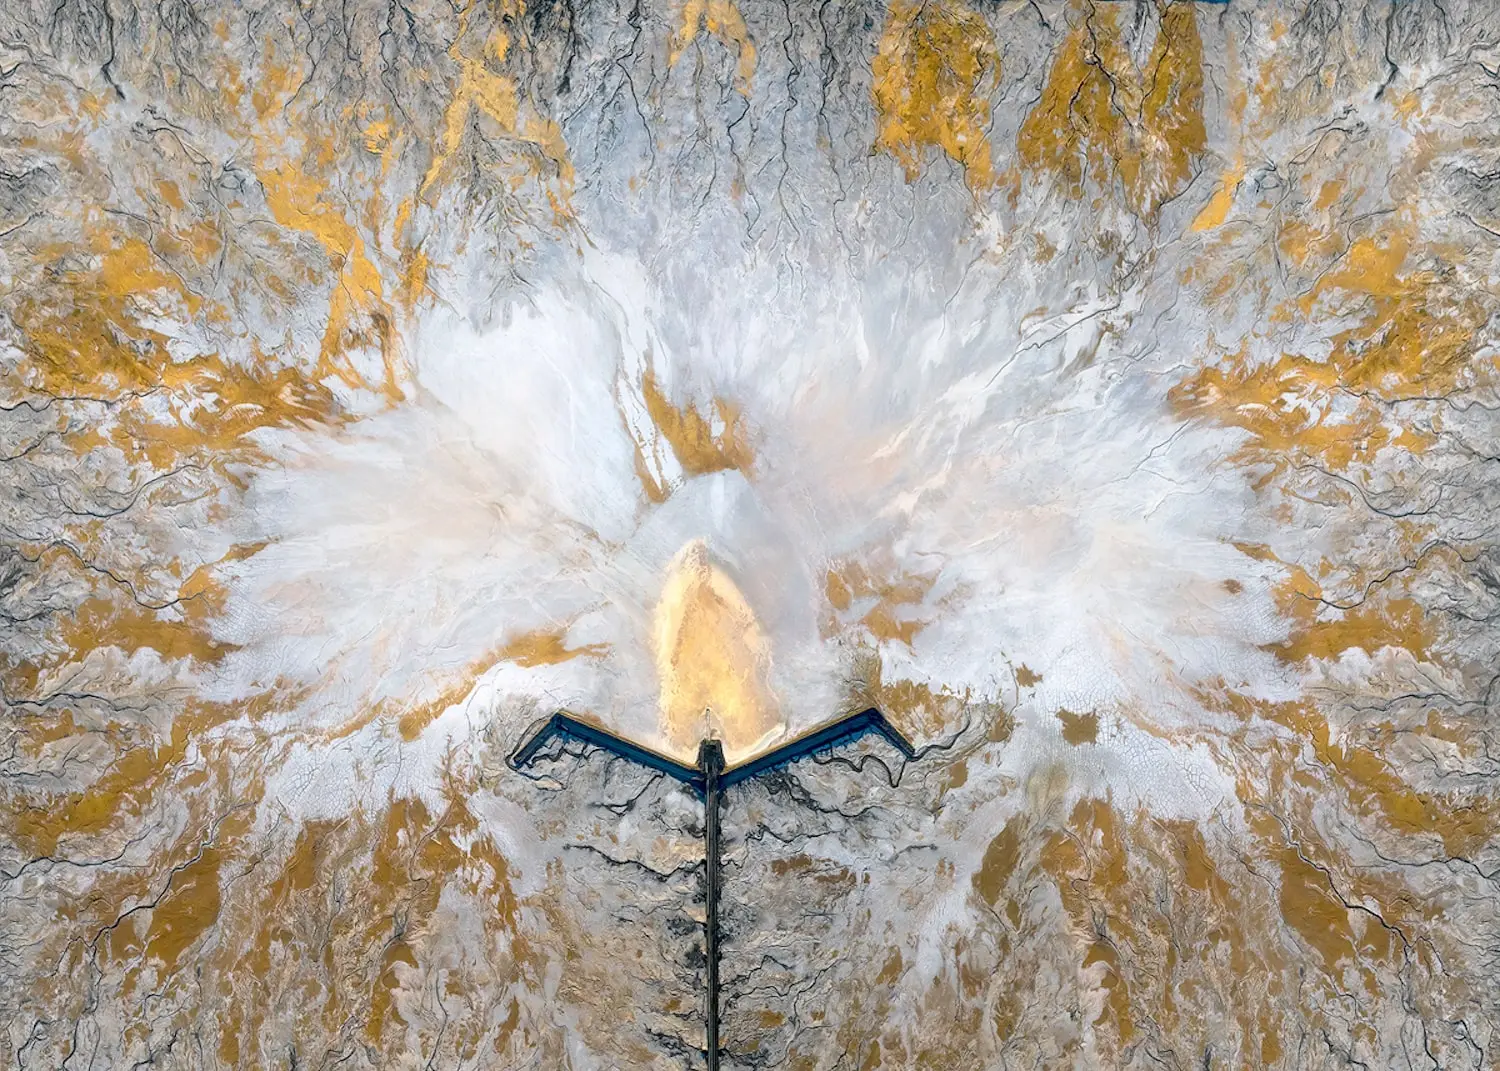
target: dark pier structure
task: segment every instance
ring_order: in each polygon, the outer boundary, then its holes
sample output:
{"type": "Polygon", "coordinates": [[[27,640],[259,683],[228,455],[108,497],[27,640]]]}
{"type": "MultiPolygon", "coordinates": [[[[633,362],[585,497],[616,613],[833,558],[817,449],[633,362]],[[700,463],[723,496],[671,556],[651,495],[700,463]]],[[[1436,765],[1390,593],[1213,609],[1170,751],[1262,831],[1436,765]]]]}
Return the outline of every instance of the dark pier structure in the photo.
{"type": "Polygon", "coordinates": [[[691,767],[653,749],[615,735],[602,728],[560,712],[553,715],[514,752],[511,762],[517,769],[529,765],[548,742],[556,737],[568,738],[597,747],[664,774],[688,786],[705,801],[704,840],[705,866],[706,1040],[705,1055],[709,1071],[720,1071],[720,948],[719,904],[722,885],[720,820],[723,793],[735,785],[820,752],[827,751],[871,733],[884,737],[909,761],[919,757],[910,742],[874,707],[810,731],[775,749],[728,768],[720,742],[711,738],[700,743],[697,766],[691,767]]]}

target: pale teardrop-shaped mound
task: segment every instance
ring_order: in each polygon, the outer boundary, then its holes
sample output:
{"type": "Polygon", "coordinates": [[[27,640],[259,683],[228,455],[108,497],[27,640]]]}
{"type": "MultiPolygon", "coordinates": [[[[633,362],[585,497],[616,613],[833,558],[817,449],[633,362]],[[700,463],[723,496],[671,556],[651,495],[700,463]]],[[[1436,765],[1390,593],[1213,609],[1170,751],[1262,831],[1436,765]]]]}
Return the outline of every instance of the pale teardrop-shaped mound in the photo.
{"type": "Polygon", "coordinates": [[[718,738],[731,765],[761,749],[785,726],[769,684],[771,656],[769,644],[748,602],[730,577],[711,560],[706,543],[695,540],[684,546],[673,560],[654,614],[653,640],[660,686],[662,732],[674,750],[683,756],[695,757],[699,743],[706,738],[718,738]]]}

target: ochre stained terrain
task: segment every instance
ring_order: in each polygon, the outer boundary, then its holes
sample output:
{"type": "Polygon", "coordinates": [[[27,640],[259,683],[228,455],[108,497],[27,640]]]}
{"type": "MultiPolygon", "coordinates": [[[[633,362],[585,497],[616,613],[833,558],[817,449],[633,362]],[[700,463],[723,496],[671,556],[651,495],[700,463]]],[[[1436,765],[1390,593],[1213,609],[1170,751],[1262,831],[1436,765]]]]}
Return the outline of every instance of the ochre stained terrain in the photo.
{"type": "Polygon", "coordinates": [[[0,18],[0,1064],[27,1068],[702,1068],[702,804],[678,785],[584,746],[559,744],[522,772],[507,760],[529,730],[560,709],[690,761],[705,734],[740,759],[841,714],[878,706],[922,749],[915,763],[868,739],[733,788],[724,811],[724,1065],[820,1071],[929,1068],[1490,1068],[1500,1061],[1500,349],[1500,44],[1486,3],[880,0],[804,5],[745,0],[223,3],[18,0],[0,18]]]}

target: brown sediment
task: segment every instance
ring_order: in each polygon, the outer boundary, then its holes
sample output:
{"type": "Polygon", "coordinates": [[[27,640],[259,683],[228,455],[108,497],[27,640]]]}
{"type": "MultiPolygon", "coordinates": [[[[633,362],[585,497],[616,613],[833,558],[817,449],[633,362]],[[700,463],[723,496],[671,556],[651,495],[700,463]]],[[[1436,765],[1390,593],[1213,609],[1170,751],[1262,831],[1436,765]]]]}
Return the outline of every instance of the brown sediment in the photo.
{"type": "MultiPolygon", "coordinates": [[[[455,675],[433,699],[410,707],[401,714],[397,723],[402,739],[413,741],[445,711],[462,700],[472,691],[480,676],[498,662],[509,661],[526,668],[558,664],[580,657],[597,659],[605,656],[610,648],[609,644],[597,643],[572,648],[566,647],[567,625],[529,631],[509,638],[497,649],[477,659],[464,671],[455,675]]],[[[334,733],[335,738],[346,736],[367,724],[383,712],[378,708],[347,723],[334,733]]]]}
{"type": "Polygon", "coordinates": [[[1098,717],[1095,712],[1076,713],[1063,708],[1055,713],[1062,726],[1062,735],[1065,742],[1074,746],[1097,742],[1098,717]]]}
{"type": "MultiPolygon", "coordinates": [[[[968,692],[955,693],[943,688],[905,679],[885,680],[882,662],[877,652],[868,650],[856,657],[852,670],[853,686],[849,700],[851,707],[869,706],[878,709],[899,729],[911,737],[926,737],[954,731],[961,723],[971,698],[968,692]]],[[[990,739],[995,742],[1007,740],[1014,726],[1011,714],[994,704],[984,703],[983,713],[991,716],[990,739]]]]}
{"type": "Polygon", "coordinates": [[[165,787],[199,735],[233,717],[238,712],[223,706],[194,705],[175,718],[166,741],[142,741],[126,747],[88,787],[38,800],[22,792],[5,799],[11,839],[35,856],[53,855],[65,838],[99,835],[116,827],[128,817],[140,815],[165,787]]]}
{"type": "MultiPolygon", "coordinates": [[[[419,190],[424,197],[435,188],[460,148],[475,118],[485,120],[506,139],[526,150],[526,166],[542,184],[553,213],[553,223],[560,227],[572,220],[571,196],[575,177],[574,168],[558,123],[540,111],[532,100],[522,97],[515,78],[505,70],[515,41],[506,29],[495,28],[479,45],[469,38],[470,19],[473,9],[462,10],[459,31],[448,53],[460,73],[443,117],[442,130],[419,190]]],[[[516,27],[525,5],[517,0],[506,0],[500,7],[507,27],[516,27]]],[[[519,45],[529,44],[523,36],[519,45]]]]}
{"type": "MultiPolygon", "coordinates": [[[[1340,587],[1364,591],[1364,595],[1341,602],[1325,592],[1324,587],[1306,567],[1293,563],[1283,563],[1267,546],[1238,543],[1235,548],[1255,560],[1281,563],[1287,575],[1272,589],[1278,610],[1290,625],[1287,639],[1266,646],[1287,663],[1315,659],[1335,661],[1346,651],[1359,650],[1371,655],[1385,648],[1400,648],[1419,660],[1441,660],[1437,651],[1440,635],[1420,603],[1405,593],[1429,570],[1455,557],[1451,548],[1438,548],[1431,553],[1411,552],[1416,566],[1388,576],[1379,573],[1377,567],[1355,566],[1340,587]]],[[[1331,567],[1325,560],[1314,567],[1319,576],[1327,576],[1331,567]]],[[[1405,543],[1414,545],[1422,538],[1420,529],[1407,536],[1405,543]]]]}
{"type": "Polygon", "coordinates": [[[1009,820],[987,847],[980,866],[973,879],[974,888],[992,908],[999,902],[1018,863],[1021,849],[1021,834],[1026,825],[1024,819],[1018,816],[1009,820]]]}
{"type": "MultiPolygon", "coordinates": [[[[1098,1009],[1093,1023],[1101,1057],[1111,1059],[1140,1034],[1143,1023],[1193,1045],[1206,1031],[1193,1012],[1217,1004],[1229,1012],[1235,1027],[1229,1060],[1249,1064],[1274,1047],[1285,1016],[1299,1014],[1278,1001],[1288,961],[1278,945],[1276,902],[1225,877],[1199,826],[1189,821],[1161,822],[1141,813],[1128,820],[1104,800],[1080,800],[1061,829],[1035,831],[1040,850],[1032,867],[1017,867],[1030,880],[1037,869],[1053,881],[1070,923],[1080,981],[1093,990],[1088,1004],[1098,1009]],[[1140,910],[1152,895],[1195,904],[1191,913],[1140,910]]],[[[1004,1022],[1011,1027],[1023,1011],[1010,1004],[1004,1022]]],[[[1017,854],[1026,857],[1024,842],[1017,854]]]]}
{"type": "Polygon", "coordinates": [[[317,378],[333,375],[349,386],[380,391],[393,403],[403,400],[407,372],[394,331],[394,316],[385,298],[383,277],[366,250],[365,238],[329,198],[326,184],[299,167],[284,164],[260,169],[260,177],[268,206],[279,224],[317,239],[339,274],[330,294],[317,378]],[[368,383],[348,358],[349,351],[372,346],[380,350],[384,376],[380,383],[368,383]]]}
{"type": "Polygon", "coordinates": [[[610,645],[605,643],[595,643],[572,648],[566,646],[567,626],[530,631],[508,639],[499,651],[498,659],[513,662],[527,668],[561,663],[579,657],[600,658],[609,652],[610,645]]]}
{"type": "Polygon", "coordinates": [[[1027,665],[1023,664],[1015,669],[1015,676],[1018,686],[1025,688],[1032,687],[1043,680],[1042,675],[1033,671],[1027,665]]]}
{"type": "MultiPolygon", "coordinates": [[[[409,984],[432,971],[440,950],[436,925],[444,898],[461,897],[486,906],[476,914],[484,933],[503,936],[511,954],[499,954],[493,945],[484,963],[451,966],[445,973],[447,996],[474,1000],[485,985],[505,987],[527,968],[531,951],[518,932],[520,906],[510,886],[508,861],[480,830],[463,800],[473,786],[450,777],[444,785],[445,810],[436,815],[420,800],[395,797],[374,814],[304,825],[270,881],[261,886],[260,901],[239,899],[234,913],[224,913],[219,950],[209,962],[211,976],[227,981],[240,975],[236,961],[248,954],[253,972],[225,992],[229,1013],[219,1022],[220,1052],[247,1061],[264,1057],[266,994],[300,992],[307,998],[296,1014],[298,1034],[335,1036],[352,1024],[371,1048],[392,1057],[405,1050],[409,984]],[[357,911],[334,894],[353,880],[361,889],[357,911]]],[[[510,1006],[492,1041],[500,1052],[519,1026],[519,1006],[501,998],[497,1010],[510,1006]]],[[[458,1049],[477,1059],[483,1034],[470,1024],[458,1049]]]]}
{"type": "Polygon", "coordinates": [[[1279,901],[1282,916],[1321,957],[1325,971],[1331,974],[1338,970],[1341,962],[1354,959],[1355,950],[1347,908],[1330,891],[1327,875],[1299,854],[1295,848],[1287,848],[1280,855],[1281,877],[1279,901]]]}

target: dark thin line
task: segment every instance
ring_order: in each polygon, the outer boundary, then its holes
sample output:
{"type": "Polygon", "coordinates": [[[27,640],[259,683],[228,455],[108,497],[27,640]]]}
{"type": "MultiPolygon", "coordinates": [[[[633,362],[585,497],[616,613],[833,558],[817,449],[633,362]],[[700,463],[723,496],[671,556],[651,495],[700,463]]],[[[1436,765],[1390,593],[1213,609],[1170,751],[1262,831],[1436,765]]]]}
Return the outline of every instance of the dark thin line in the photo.
{"type": "Polygon", "coordinates": [[[719,897],[722,878],[721,863],[720,813],[724,763],[722,748],[716,739],[701,742],[699,754],[699,770],[703,779],[705,804],[705,949],[707,965],[706,1053],[707,1071],[719,1071],[720,959],[719,897]]]}

